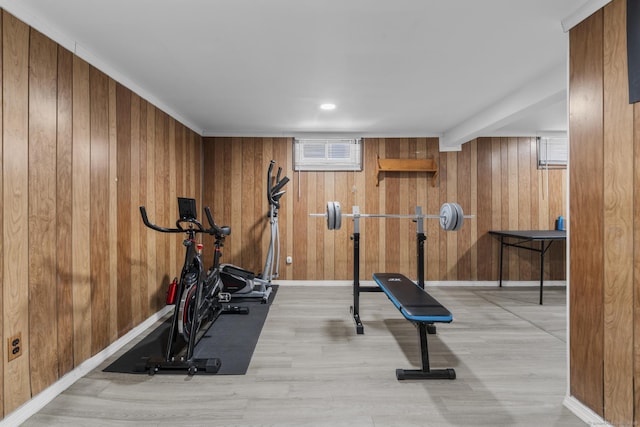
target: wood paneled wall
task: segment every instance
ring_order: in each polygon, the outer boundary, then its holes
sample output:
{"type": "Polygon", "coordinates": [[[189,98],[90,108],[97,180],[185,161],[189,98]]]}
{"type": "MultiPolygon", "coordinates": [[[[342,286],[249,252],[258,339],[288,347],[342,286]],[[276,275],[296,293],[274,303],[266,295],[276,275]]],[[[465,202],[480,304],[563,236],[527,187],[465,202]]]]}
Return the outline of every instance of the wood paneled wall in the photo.
{"type": "MultiPolygon", "coordinates": [[[[426,222],[426,280],[497,280],[498,243],[486,234],[489,229],[522,228],[550,228],[565,207],[565,171],[538,171],[535,166],[535,142],[533,138],[481,138],[464,145],[461,152],[439,153],[436,138],[365,139],[363,172],[293,172],[291,138],[207,138],[204,145],[201,137],[128,89],[9,14],[2,12],[0,45],[2,92],[1,148],[0,269],[0,319],[4,357],[0,370],[0,410],[6,415],[163,307],[167,283],[177,274],[182,261],[181,236],[168,236],[144,228],[137,207],[145,204],[151,220],[160,225],[172,225],[177,217],[176,196],[192,197],[211,207],[218,223],[232,225],[233,233],[226,243],[224,260],[260,272],[269,242],[266,193],[266,171],[272,158],[291,179],[280,212],[282,256],[292,255],[293,265],[280,264],[280,278],[294,280],[348,280],[352,278],[352,222],[346,218],[340,231],[328,231],[324,220],[307,216],[313,212],[325,212],[327,200],[340,200],[345,214],[356,204],[366,213],[412,214],[416,205],[434,214],[445,201],[459,201],[466,213],[475,214],[458,233],[444,233],[433,219],[426,222]],[[376,187],[375,158],[435,158],[441,168],[435,187],[430,176],[414,173],[387,173],[376,187]],[[7,338],[21,332],[23,355],[9,363],[7,338]]],[[[376,271],[397,271],[416,277],[415,226],[410,220],[372,219],[361,222],[361,279],[367,279],[376,271]]],[[[508,280],[538,280],[536,256],[527,251],[510,251],[506,270],[508,280]]],[[[547,279],[564,279],[564,252],[560,246],[545,268],[547,279]]],[[[211,258],[212,241],[205,241],[207,257],[211,258]]]]}
{"type": "Polygon", "coordinates": [[[4,11],[0,20],[1,31],[2,127],[1,174],[2,202],[0,210],[0,274],[3,363],[0,367],[0,407],[2,415],[9,413],[164,306],[164,298],[168,281],[178,273],[182,258],[181,236],[167,237],[143,227],[138,207],[146,204],[150,219],[162,225],[171,225],[177,217],[176,195],[201,198],[201,137],[87,63],[4,11]],[[22,336],[22,356],[8,362],[8,337],[18,333],[22,336]]]}
{"type": "Polygon", "coordinates": [[[640,106],[629,104],[628,89],[626,34],[626,1],[615,0],[571,30],[570,35],[570,276],[570,393],[613,425],[634,425],[640,422],[640,385],[633,379],[640,368],[640,269],[640,193],[640,106]]]}
{"type": "MultiPolygon", "coordinates": [[[[294,172],[292,165],[293,144],[291,138],[204,138],[204,203],[210,206],[217,222],[231,226],[232,232],[225,247],[223,262],[233,263],[260,272],[268,244],[269,231],[267,227],[266,172],[270,160],[274,159],[291,179],[283,198],[280,219],[282,258],[292,255],[293,265],[281,263],[280,278],[292,280],[350,280],[353,276],[351,235],[354,223],[348,218],[343,218],[343,227],[336,231],[326,230],[326,221],[307,214],[326,212],[326,201],[340,201],[344,213],[351,213],[351,206],[358,205],[362,213],[413,214],[416,206],[422,206],[424,213],[438,213],[442,202],[453,201],[460,203],[466,213],[476,215],[475,219],[467,219],[460,232],[443,232],[436,220],[426,220],[426,280],[497,280],[499,243],[486,232],[492,229],[552,229],[558,215],[566,215],[566,170],[537,170],[535,138],[481,138],[464,144],[461,152],[439,152],[437,138],[384,139],[370,138],[364,140],[364,167],[362,172],[294,172]],[[385,173],[376,187],[376,163],[378,158],[436,158],[440,171],[434,187],[430,175],[425,173],[385,173]]],[[[375,271],[398,271],[416,278],[416,225],[409,219],[366,219],[361,221],[361,280],[369,279],[375,271]]],[[[539,257],[530,251],[509,249],[505,266],[505,277],[511,280],[538,280],[539,257]]],[[[545,271],[546,278],[561,280],[565,278],[565,248],[558,244],[550,250],[545,271]]]]}

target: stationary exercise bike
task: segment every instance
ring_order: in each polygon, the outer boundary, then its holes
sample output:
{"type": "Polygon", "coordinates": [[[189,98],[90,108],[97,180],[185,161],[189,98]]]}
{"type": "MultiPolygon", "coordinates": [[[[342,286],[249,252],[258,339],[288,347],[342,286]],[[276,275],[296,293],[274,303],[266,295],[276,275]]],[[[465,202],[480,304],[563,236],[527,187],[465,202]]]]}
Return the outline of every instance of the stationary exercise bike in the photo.
{"type": "Polygon", "coordinates": [[[271,160],[267,174],[267,197],[269,205],[269,218],[271,234],[270,241],[263,272],[259,275],[231,264],[219,264],[221,241],[219,247],[216,243],[214,258],[214,268],[219,265],[220,273],[224,292],[230,293],[232,298],[260,298],[263,303],[267,302],[272,290],[271,285],[271,280],[278,277],[280,250],[278,211],[280,207],[280,198],[286,193],[283,189],[290,179],[286,176],[281,177],[282,170],[279,166],[275,180],[272,175],[275,161],[271,160]]]}
{"type": "Polygon", "coordinates": [[[144,225],[154,230],[165,233],[186,233],[186,239],[182,242],[186,249],[185,258],[180,277],[172,282],[167,293],[167,304],[175,304],[173,317],[164,358],[151,358],[146,361],[143,369],[153,374],[162,369],[171,370],[179,370],[186,369],[191,376],[200,370],[210,373],[217,373],[222,362],[217,358],[197,359],[193,356],[195,345],[202,337],[220,315],[224,313],[248,313],[248,309],[224,304],[229,302],[230,294],[222,291],[222,284],[218,269],[212,268],[205,272],[203,266],[201,253],[203,245],[196,241],[196,234],[204,233],[216,236],[217,241],[230,233],[229,227],[218,227],[213,221],[209,208],[205,207],[210,226],[207,230],[197,219],[195,199],[178,198],[180,218],[176,222],[176,228],[168,228],[157,226],[149,221],[144,206],[139,207],[144,225]]]}

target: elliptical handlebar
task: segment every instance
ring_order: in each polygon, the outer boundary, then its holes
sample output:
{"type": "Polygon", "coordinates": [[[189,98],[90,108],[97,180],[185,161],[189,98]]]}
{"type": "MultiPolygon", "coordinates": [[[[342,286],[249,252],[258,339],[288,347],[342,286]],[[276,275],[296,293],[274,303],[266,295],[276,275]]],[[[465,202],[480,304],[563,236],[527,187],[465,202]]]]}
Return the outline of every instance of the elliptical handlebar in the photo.
{"type": "Polygon", "coordinates": [[[284,186],[289,182],[289,178],[285,176],[281,178],[282,168],[279,166],[277,174],[275,178],[275,183],[272,187],[272,177],[273,169],[275,164],[275,160],[271,160],[268,170],[267,175],[267,195],[270,206],[271,205],[278,209],[280,208],[279,200],[285,193],[285,191],[281,191],[284,186]]]}
{"type": "MultiPolygon", "coordinates": [[[[278,181],[276,185],[271,189],[271,194],[273,198],[277,197],[279,198],[283,193],[284,195],[284,191],[279,191],[289,182],[289,178],[285,176],[282,180],[278,181]]],[[[280,174],[281,168],[279,168],[279,172],[278,175],[280,174]]]]}

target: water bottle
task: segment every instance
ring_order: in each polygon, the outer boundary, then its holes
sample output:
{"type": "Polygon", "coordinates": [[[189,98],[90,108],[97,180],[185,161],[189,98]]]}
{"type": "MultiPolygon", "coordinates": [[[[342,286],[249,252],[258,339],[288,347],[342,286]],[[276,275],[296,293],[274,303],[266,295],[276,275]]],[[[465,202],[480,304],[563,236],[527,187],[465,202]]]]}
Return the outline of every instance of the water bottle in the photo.
{"type": "Polygon", "coordinates": [[[565,231],[565,223],[564,218],[562,215],[558,217],[556,221],[556,226],[555,228],[556,230],[565,231]]]}

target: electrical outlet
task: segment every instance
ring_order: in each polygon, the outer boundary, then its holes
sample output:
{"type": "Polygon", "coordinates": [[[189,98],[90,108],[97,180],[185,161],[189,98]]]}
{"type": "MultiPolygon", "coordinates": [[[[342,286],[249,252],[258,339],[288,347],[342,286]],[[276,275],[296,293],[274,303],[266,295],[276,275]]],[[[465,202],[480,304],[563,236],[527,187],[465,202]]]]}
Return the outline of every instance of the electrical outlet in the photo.
{"type": "Polygon", "coordinates": [[[21,332],[8,338],[8,361],[11,361],[22,355],[22,347],[21,332]]]}

